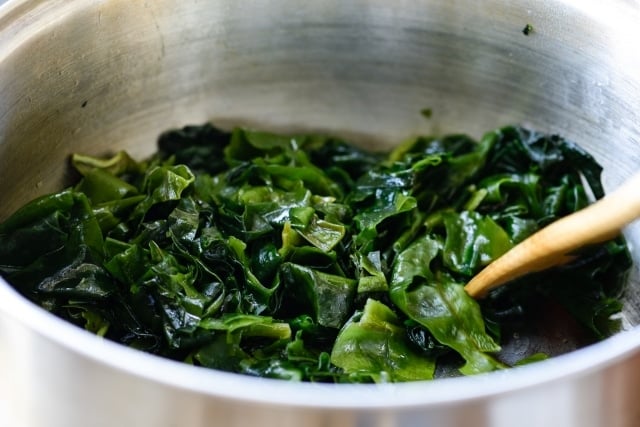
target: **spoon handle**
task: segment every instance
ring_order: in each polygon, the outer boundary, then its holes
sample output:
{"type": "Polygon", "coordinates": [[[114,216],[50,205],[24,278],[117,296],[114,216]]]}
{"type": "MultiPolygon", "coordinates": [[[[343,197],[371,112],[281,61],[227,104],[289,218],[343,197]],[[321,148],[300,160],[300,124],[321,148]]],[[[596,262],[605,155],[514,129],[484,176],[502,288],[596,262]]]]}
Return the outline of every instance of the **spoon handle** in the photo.
{"type": "Polygon", "coordinates": [[[639,171],[614,191],[587,207],[552,223],[527,238],[490,264],[466,284],[465,289],[470,296],[477,298],[485,296],[489,290],[528,273],[534,272],[565,263],[573,259],[570,253],[581,247],[609,240],[619,234],[622,228],[640,216],[640,173],[639,171]]]}

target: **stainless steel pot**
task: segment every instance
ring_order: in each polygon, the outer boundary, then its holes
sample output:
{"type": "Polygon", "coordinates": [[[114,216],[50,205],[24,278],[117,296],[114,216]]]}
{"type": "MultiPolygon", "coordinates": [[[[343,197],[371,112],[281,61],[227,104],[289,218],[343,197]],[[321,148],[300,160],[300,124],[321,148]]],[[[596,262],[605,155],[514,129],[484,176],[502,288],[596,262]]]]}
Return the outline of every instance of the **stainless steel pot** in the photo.
{"type": "MultiPolygon", "coordinates": [[[[584,145],[604,166],[605,187],[612,188],[640,165],[640,2],[629,0],[452,1],[404,0],[299,1],[291,0],[11,0],[0,8],[0,220],[30,198],[65,185],[65,161],[71,152],[102,154],[124,148],[141,158],[154,150],[156,134],[168,128],[211,120],[228,125],[241,124],[274,130],[322,131],[355,138],[363,144],[386,147],[414,133],[467,132],[474,136],[502,124],[519,123],[562,134],[584,145]],[[418,113],[425,107],[434,110],[428,121],[418,113]],[[522,33],[527,23],[534,27],[529,36],[522,33]]],[[[596,345],[528,367],[476,377],[386,386],[297,384],[251,378],[192,367],[146,355],[100,339],[62,322],[22,299],[5,282],[0,283],[0,415],[8,426],[215,426],[457,426],[640,426],[637,396],[640,389],[640,342],[638,289],[640,282],[635,268],[624,316],[629,330],[596,345]]],[[[637,264],[640,260],[640,226],[626,230],[637,264]]]]}

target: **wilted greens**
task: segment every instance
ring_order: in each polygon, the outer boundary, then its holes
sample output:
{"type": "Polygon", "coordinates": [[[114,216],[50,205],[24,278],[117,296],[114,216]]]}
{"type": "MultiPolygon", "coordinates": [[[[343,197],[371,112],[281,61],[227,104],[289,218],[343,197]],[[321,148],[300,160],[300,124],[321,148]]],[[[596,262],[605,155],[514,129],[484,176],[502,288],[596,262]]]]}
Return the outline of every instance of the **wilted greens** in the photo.
{"type": "Polygon", "coordinates": [[[616,331],[611,315],[617,312],[630,259],[622,237],[588,249],[571,264],[523,278],[476,302],[466,294],[462,286],[484,266],[541,227],[588,204],[590,192],[596,199],[603,196],[598,163],[578,146],[557,136],[545,135],[514,126],[488,132],[478,143],[465,135],[413,138],[389,153],[369,153],[332,136],[284,136],[241,129],[226,133],[208,124],[169,131],[159,137],[157,154],[145,161],[135,161],[122,151],[108,160],[75,154],[71,163],[81,178],[74,186],[29,203],[0,225],[0,272],[18,291],[50,312],[106,338],[154,354],[202,366],[263,377],[326,382],[379,382],[433,379],[444,360],[467,375],[509,367],[500,357],[502,329],[526,316],[531,300],[548,299],[571,313],[596,340],[616,331]]]}

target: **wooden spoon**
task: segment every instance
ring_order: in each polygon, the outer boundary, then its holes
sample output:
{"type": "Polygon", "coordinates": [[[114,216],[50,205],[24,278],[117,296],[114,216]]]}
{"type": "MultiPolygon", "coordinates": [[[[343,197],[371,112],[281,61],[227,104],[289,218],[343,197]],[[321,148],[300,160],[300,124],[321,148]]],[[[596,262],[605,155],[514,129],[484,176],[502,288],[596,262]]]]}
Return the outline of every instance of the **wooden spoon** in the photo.
{"type": "Polygon", "coordinates": [[[565,263],[574,258],[571,253],[577,249],[590,244],[600,243],[618,235],[623,227],[640,217],[640,173],[639,171],[613,192],[585,208],[552,223],[527,238],[490,264],[471,280],[465,287],[468,294],[475,298],[482,298],[492,289],[518,277],[565,263]]]}

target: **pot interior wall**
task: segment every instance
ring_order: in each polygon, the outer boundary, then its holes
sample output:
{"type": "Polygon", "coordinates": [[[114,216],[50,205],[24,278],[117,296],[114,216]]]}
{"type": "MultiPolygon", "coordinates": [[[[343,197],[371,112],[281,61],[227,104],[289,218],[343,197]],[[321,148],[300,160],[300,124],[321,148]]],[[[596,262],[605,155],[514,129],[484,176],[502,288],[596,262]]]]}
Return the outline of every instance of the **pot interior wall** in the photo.
{"type": "MultiPolygon", "coordinates": [[[[0,26],[0,220],[32,197],[61,188],[68,180],[66,164],[70,153],[104,154],[126,148],[137,158],[153,152],[157,135],[164,129],[211,120],[224,126],[243,125],[285,132],[308,131],[334,133],[375,148],[388,147],[411,135],[465,132],[479,138],[484,131],[506,124],[524,124],[540,130],[560,133],[584,146],[603,164],[605,188],[613,188],[640,165],[640,77],[632,71],[640,69],[640,54],[630,33],[639,14],[616,3],[601,13],[592,7],[586,12],[573,7],[571,2],[515,2],[397,1],[372,0],[307,2],[258,0],[253,2],[177,0],[142,2],[115,0],[98,2],[58,0],[47,2],[29,1],[7,5],[0,26]],[[419,114],[424,107],[433,110],[430,119],[419,114]],[[534,28],[528,36],[521,31],[528,23],[534,28]],[[32,13],[21,15],[23,8],[32,8],[32,13]]],[[[636,324],[640,305],[631,293],[624,313],[628,324],[636,324]]],[[[640,246],[640,228],[633,225],[626,233],[633,248],[640,246]]],[[[638,286],[637,267],[631,277],[633,290],[638,286]]],[[[640,261],[640,251],[634,249],[636,264],[640,261]]]]}

